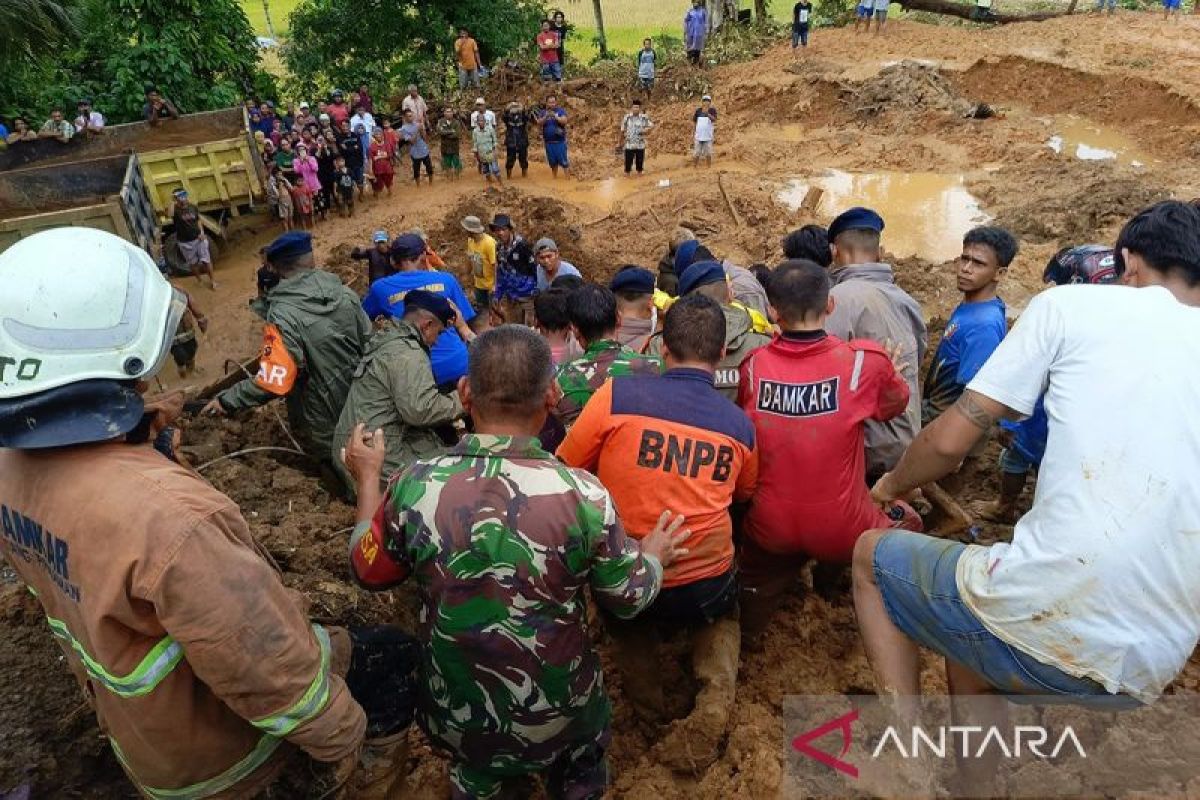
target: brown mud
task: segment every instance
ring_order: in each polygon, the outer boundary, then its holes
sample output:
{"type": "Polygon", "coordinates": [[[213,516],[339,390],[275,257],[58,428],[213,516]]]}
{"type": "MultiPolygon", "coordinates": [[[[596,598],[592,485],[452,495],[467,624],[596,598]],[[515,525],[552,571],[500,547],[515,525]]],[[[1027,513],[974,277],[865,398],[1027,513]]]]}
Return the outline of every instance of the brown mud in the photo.
{"type": "MultiPolygon", "coordinates": [[[[413,189],[399,169],[394,196],[361,202],[354,217],[317,224],[317,259],[361,292],[366,265],[348,257],[380,227],[392,235],[420,225],[454,273],[467,279],[460,217],[508,212],[528,239],[550,236],[587,277],[601,281],[626,262],[655,266],[675,226],[691,226],[717,255],[745,264],[776,261],[785,232],[807,222],[826,222],[853,199],[844,194],[810,209],[792,210],[779,195],[794,183],[820,182],[836,169],[867,185],[872,175],[933,174],[967,192],[982,214],[1012,228],[1023,248],[1003,282],[1002,294],[1014,316],[1040,288],[1042,266],[1058,247],[1089,241],[1111,242],[1122,219],[1149,201],[1200,194],[1195,104],[1200,100],[1200,20],[1188,16],[1164,26],[1156,15],[1120,13],[1115,20],[1085,16],[984,29],[897,22],[883,38],[857,37],[851,29],[814,31],[810,51],[798,59],[782,44],[755,60],[688,77],[689,86],[710,83],[720,115],[714,167],[695,169],[687,162],[695,100],[649,100],[653,120],[646,176],[625,178],[615,152],[617,125],[631,95],[625,83],[583,82],[563,100],[571,116],[573,177],[552,179],[535,141],[529,176],[487,189],[475,173],[413,189]],[[1047,138],[1067,130],[1059,115],[1100,126],[1137,144],[1139,159],[1084,161],[1048,148],[1047,138]],[[967,113],[983,102],[997,113],[983,120],[967,113]]],[[[782,792],[785,743],[782,703],[786,694],[871,693],[873,685],[846,590],[816,593],[805,575],[756,651],[744,651],[735,707],[716,764],[681,775],[664,765],[683,754],[663,752],[663,736],[640,728],[625,700],[601,630],[596,630],[615,707],[612,796],[642,800],[776,797],[782,792]]],[[[29,782],[36,797],[124,797],[133,796],[65,667],[34,600],[0,566],[0,793],[29,782]]],[[[344,550],[354,511],[328,495],[309,466],[287,455],[258,453],[211,464],[202,474],[239,503],[251,528],[279,563],[286,583],[305,592],[316,620],[337,624],[393,622],[413,627],[416,597],[410,588],[373,596],[348,582],[344,550]]],[[[226,359],[241,360],[258,346],[259,327],[248,307],[261,248],[276,232],[264,228],[229,246],[217,265],[217,292],[182,279],[213,323],[201,342],[202,375],[180,382],[168,365],[163,385],[200,385],[221,374],[226,359]]],[[[936,331],[958,300],[950,255],[904,228],[949,225],[944,210],[905,220],[901,213],[913,200],[885,194],[894,224],[884,235],[900,284],[920,301],[936,331]]],[[[183,453],[195,467],[247,447],[288,443],[272,409],[261,409],[242,421],[187,421],[183,453]]],[[[994,444],[949,484],[960,503],[990,499],[998,490],[994,444]]],[[[417,798],[446,796],[445,763],[414,733],[411,785],[417,798]]],[[[680,643],[665,649],[662,674],[676,712],[686,714],[693,686],[680,643]]],[[[327,788],[326,774],[302,761],[288,779],[287,796],[318,797],[327,788]]],[[[927,657],[921,681],[928,690],[945,689],[941,665],[927,657]]],[[[1192,662],[1170,690],[1200,691],[1200,663],[1192,662]]],[[[1010,527],[983,525],[981,543],[1010,537],[1010,527]]]]}

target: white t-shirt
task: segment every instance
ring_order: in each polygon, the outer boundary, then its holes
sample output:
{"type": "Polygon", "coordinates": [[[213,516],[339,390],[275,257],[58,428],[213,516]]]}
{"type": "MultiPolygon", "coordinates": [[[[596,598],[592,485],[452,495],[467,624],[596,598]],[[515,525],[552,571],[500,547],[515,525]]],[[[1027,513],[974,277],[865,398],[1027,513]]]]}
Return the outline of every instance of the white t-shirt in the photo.
{"type": "Polygon", "coordinates": [[[709,142],[714,140],[714,124],[712,119],[705,114],[701,114],[696,118],[695,137],[695,141],[702,142],[709,142]]]}
{"type": "Polygon", "coordinates": [[[426,122],[428,108],[426,102],[423,97],[419,96],[414,98],[410,95],[406,95],[402,102],[402,111],[412,111],[414,116],[414,122],[424,126],[426,122]]]}
{"type": "Polygon", "coordinates": [[[362,115],[356,114],[350,118],[350,128],[351,132],[355,132],[357,125],[361,124],[364,125],[366,135],[370,136],[375,127],[375,121],[373,115],[369,112],[364,112],[362,115]]]}
{"type": "Polygon", "coordinates": [[[1016,325],[967,388],[1029,415],[1042,391],[1049,420],[1048,446],[1039,472],[1033,509],[1016,524],[1012,543],[969,547],[957,565],[957,584],[964,601],[990,631],[1014,647],[1069,674],[1094,679],[1106,688],[1151,703],[1181,670],[1195,648],[1200,627],[1200,412],[1200,309],[1181,305],[1167,289],[1085,285],[1054,288],[1035,297],[1016,325]]]}
{"type": "Polygon", "coordinates": [[[76,130],[82,131],[90,127],[92,130],[102,130],[105,126],[105,119],[98,111],[91,111],[88,115],[86,119],[81,115],[77,116],[75,123],[76,130]]]}
{"type": "Polygon", "coordinates": [[[890,0],[874,0],[873,5],[873,10],[878,12],[879,11],[888,11],[890,2],[890,0]]]}
{"type": "MultiPolygon", "coordinates": [[[[494,128],[496,127],[496,114],[490,109],[488,109],[483,112],[486,126],[494,128]]],[[[481,112],[477,110],[472,111],[470,119],[472,128],[476,128],[478,116],[481,112]]]]}

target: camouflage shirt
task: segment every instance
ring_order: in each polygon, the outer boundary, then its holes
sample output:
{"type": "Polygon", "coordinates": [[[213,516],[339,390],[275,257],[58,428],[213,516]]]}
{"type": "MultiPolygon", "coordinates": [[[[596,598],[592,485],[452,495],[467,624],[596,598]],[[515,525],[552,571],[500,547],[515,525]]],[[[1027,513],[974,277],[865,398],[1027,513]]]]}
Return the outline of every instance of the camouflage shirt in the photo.
{"type": "Polygon", "coordinates": [[[661,371],[661,360],[656,356],[643,355],[611,339],[593,341],[582,355],[561,365],[558,370],[556,380],[564,395],[555,408],[555,414],[568,429],[579,416],[594,393],[611,377],[634,375],[658,375],[661,371]]]}
{"type": "Polygon", "coordinates": [[[417,461],[398,477],[371,525],[360,525],[351,546],[352,568],[359,582],[371,589],[386,589],[413,574],[422,600],[420,637],[424,644],[418,718],[428,735],[453,752],[457,761],[500,774],[518,775],[545,768],[563,749],[593,738],[607,726],[611,712],[603,686],[600,662],[586,624],[586,586],[598,603],[621,618],[632,617],[654,601],[662,582],[662,566],[625,535],[608,493],[593,475],[566,466],[538,447],[535,438],[472,435],[439,457],[417,461]]]}

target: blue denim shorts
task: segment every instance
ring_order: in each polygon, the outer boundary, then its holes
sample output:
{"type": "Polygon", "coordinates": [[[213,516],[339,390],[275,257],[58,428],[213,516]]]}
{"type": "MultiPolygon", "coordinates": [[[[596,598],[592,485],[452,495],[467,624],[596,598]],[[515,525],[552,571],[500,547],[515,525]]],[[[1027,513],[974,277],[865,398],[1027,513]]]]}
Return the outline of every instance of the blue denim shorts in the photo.
{"type": "Polygon", "coordinates": [[[966,546],[961,543],[909,532],[892,532],[881,537],[874,552],[874,574],[888,614],[893,623],[915,642],[964,666],[983,678],[1001,694],[1052,696],[1083,699],[1111,698],[1115,707],[1136,707],[1138,702],[1124,695],[1111,695],[1098,683],[1090,679],[1071,676],[1055,667],[1044,664],[1012,647],[989,631],[970,610],[959,595],[956,580],[956,565],[966,546]]]}

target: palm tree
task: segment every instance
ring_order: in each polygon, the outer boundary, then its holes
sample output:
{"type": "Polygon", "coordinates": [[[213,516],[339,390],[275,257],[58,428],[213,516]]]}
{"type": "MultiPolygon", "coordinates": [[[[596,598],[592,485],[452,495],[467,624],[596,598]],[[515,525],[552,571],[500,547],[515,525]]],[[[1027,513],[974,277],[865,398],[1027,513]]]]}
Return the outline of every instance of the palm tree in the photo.
{"type": "Polygon", "coordinates": [[[0,63],[12,62],[46,50],[75,38],[78,32],[72,0],[0,0],[0,63]]]}

